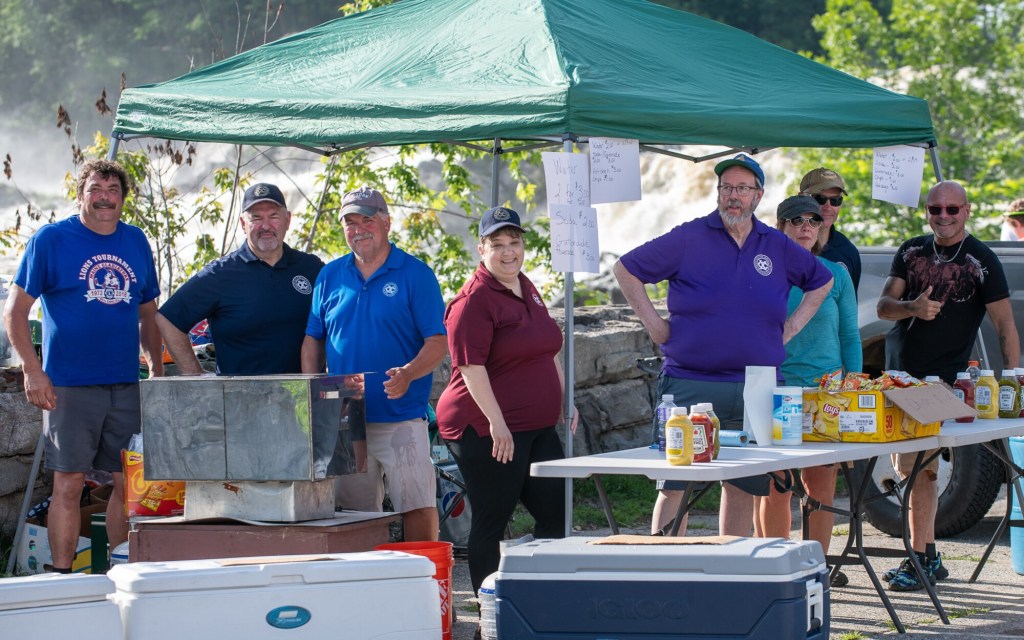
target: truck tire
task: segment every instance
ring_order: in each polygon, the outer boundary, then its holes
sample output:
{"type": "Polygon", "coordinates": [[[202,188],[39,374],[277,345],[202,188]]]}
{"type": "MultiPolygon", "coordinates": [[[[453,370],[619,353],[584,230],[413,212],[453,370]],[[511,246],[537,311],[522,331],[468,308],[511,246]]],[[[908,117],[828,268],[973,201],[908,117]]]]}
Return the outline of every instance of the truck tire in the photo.
{"type": "MultiPolygon", "coordinates": [[[[969,529],[979,522],[992,506],[1005,479],[1003,465],[991,454],[978,444],[944,450],[940,455],[937,485],[939,494],[935,528],[937,538],[951,537],[969,529]]],[[[890,498],[869,503],[865,509],[866,520],[876,528],[892,536],[902,536],[901,514],[896,498],[890,498]]],[[[877,496],[899,479],[888,457],[879,457],[866,491],[866,498],[877,496]]],[[[859,485],[865,474],[867,463],[863,460],[855,462],[852,472],[855,487],[859,485]]]]}

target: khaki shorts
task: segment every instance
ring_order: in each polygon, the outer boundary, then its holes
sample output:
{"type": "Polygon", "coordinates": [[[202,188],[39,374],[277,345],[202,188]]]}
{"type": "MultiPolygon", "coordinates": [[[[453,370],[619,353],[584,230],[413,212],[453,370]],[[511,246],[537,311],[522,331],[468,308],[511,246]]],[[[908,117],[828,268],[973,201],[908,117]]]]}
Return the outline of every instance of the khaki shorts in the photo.
{"type": "MultiPolygon", "coordinates": [[[[918,453],[907,453],[905,454],[892,454],[891,457],[893,466],[902,479],[906,479],[912,471],[918,453]]],[[[935,455],[933,459],[921,469],[933,481],[937,479],[938,464],[939,456],[935,455]]],[[[924,452],[925,460],[940,450],[938,449],[932,449],[924,452]]]]}
{"type": "Polygon", "coordinates": [[[426,420],[416,419],[395,423],[367,423],[367,472],[362,474],[351,474],[340,477],[336,485],[338,491],[337,502],[347,509],[376,512],[381,511],[386,487],[386,491],[396,512],[402,513],[437,506],[436,477],[431,459],[426,420]]]}

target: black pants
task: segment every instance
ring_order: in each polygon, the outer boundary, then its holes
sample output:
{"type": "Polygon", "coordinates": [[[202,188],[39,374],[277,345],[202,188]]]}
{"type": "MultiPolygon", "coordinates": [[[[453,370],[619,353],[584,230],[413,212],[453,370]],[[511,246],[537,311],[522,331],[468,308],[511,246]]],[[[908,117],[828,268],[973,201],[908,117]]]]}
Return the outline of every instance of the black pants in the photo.
{"type": "Polygon", "coordinates": [[[460,440],[445,440],[462,474],[472,511],[471,528],[467,547],[469,568],[474,592],[478,591],[485,578],[498,569],[500,557],[500,540],[519,500],[535,519],[534,537],[539,538],[562,538],[565,531],[565,480],[561,478],[541,478],[529,476],[530,463],[565,458],[563,450],[554,426],[530,431],[513,433],[514,453],[512,460],[506,463],[498,463],[491,454],[493,441],[490,436],[480,437],[472,427],[467,427],[460,440]]]}

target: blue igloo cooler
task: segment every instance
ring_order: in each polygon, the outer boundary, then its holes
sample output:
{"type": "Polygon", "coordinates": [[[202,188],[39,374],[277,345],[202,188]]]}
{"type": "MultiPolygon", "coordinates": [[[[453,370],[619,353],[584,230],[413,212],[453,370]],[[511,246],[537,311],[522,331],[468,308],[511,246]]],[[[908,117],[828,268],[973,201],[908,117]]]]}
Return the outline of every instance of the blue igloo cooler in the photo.
{"type": "Polygon", "coordinates": [[[498,636],[501,640],[569,639],[636,640],[655,638],[703,639],[710,638],[827,640],[829,629],[829,597],[827,569],[819,543],[747,538],[708,538],[708,544],[698,544],[695,538],[667,538],[620,536],[612,538],[573,537],[557,540],[540,540],[509,547],[503,553],[495,583],[495,601],[498,636]]]}

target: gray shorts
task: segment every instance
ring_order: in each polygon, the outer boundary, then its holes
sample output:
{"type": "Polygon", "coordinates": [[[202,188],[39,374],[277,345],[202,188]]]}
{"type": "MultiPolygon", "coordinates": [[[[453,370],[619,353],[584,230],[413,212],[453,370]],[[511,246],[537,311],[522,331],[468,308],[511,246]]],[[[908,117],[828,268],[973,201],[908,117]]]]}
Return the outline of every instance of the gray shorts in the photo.
{"type": "MultiPolygon", "coordinates": [[[[702,402],[711,402],[723,429],[742,429],[743,421],[743,382],[714,382],[682,379],[660,375],[658,387],[658,402],[662,394],[672,394],[677,407],[687,407],[702,402]]],[[[751,494],[765,496],[769,494],[770,480],[766,474],[726,481],[751,494]]],[[[662,481],[657,481],[657,490],[684,490],[687,483],[683,481],[662,481]]],[[[656,415],[654,421],[654,437],[657,437],[656,415]]]]}
{"type": "Polygon", "coordinates": [[[53,387],[57,400],[56,410],[43,412],[43,429],[46,436],[45,449],[45,468],[56,471],[73,473],[86,472],[92,469],[122,473],[121,450],[128,446],[131,436],[140,432],[141,416],[139,387],[137,383],[118,384],[66,387],[53,387]]]}

